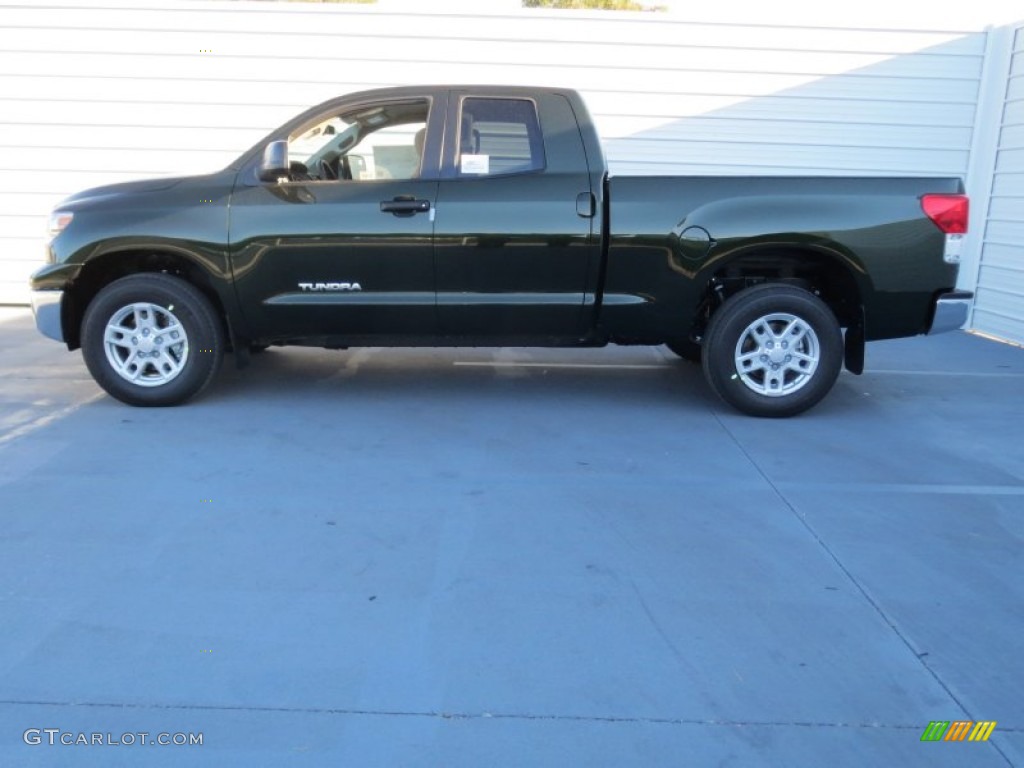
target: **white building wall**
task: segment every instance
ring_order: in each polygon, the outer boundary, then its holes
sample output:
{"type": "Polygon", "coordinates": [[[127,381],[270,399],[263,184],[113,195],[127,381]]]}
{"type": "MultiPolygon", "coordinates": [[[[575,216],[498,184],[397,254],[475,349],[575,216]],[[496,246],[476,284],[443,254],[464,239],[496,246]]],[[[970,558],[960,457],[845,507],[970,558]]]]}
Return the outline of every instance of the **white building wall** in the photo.
{"type": "Polygon", "coordinates": [[[971,326],[975,329],[1024,344],[1024,26],[1017,26],[1013,33],[1009,66],[1009,72],[1002,109],[987,117],[997,119],[998,129],[990,196],[977,268],[975,307],[971,326]]]}
{"type": "Polygon", "coordinates": [[[754,173],[966,175],[986,40],[983,17],[887,13],[885,3],[846,18],[801,3],[745,4],[730,0],[665,14],[524,10],[511,0],[423,3],[381,0],[377,6],[207,0],[35,0],[0,0],[0,303],[26,300],[25,280],[40,258],[47,211],[64,196],[90,186],[163,174],[193,173],[220,168],[278,124],[309,105],[352,90],[423,82],[480,82],[566,86],[581,89],[597,119],[614,173],[754,173]]]}

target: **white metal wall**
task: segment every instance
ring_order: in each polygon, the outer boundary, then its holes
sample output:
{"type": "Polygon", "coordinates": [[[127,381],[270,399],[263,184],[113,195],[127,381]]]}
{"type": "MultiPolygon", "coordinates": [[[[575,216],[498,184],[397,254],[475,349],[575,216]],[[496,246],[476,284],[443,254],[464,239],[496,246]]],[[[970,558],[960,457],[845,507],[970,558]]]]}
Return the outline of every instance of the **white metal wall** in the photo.
{"type": "Polygon", "coordinates": [[[828,18],[804,3],[761,4],[746,14],[731,0],[666,14],[523,10],[513,1],[433,4],[383,0],[377,5],[151,0],[0,0],[0,303],[26,300],[25,280],[40,258],[46,212],[65,195],[90,186],[160,174],[194,173],[221,167],[271,128],[310,104],[359,88],[430,82],[482,82],[568,86],[582,90],[596,116],[614,172],[626,173],[790,173],[966,175],[986,39],[982,26],[943,14],[911,24],[875,9],[873,17],[828,18]]]}
{"type": "Polygon", "coordinates": [[[1000,122],[991,185],[991,195],[977,270],[976,300],[972,323],[973,328],[1024,344],[1024,26],[1018,26],[1014,32],[1004,101],[1001,111],[987,117],[1000,122]]]}

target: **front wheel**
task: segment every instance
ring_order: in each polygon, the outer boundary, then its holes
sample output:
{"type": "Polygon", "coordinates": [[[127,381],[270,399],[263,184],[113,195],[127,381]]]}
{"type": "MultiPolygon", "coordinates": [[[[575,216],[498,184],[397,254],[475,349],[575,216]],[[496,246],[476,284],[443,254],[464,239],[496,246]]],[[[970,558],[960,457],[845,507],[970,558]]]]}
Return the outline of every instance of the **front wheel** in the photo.
{"type": "Polygon", "coordinates": [[[741,291],[726,301],[712,317],[704,338],[703,368],[708,383],[721,398],[739,410],[755,416],[782,417],[798,414],[817,404],[833,387],[842,365],[843,343],[839,324],[829,307],[813,293],[788,285],[762,284],[741,291]]]}
{"type": "Polygon", "coordinates": [[[224,354],[225,338],[220,319],[207,298],[189,283],[171,275],[146,273],[128,276],[115,281],[101,290],[87,307],[82,326],[82,346],[84,359],[92,376],[107,393],[125,403],[141,406],[162,406],[179,404],[198,394],[215,376],[224,354]]]}

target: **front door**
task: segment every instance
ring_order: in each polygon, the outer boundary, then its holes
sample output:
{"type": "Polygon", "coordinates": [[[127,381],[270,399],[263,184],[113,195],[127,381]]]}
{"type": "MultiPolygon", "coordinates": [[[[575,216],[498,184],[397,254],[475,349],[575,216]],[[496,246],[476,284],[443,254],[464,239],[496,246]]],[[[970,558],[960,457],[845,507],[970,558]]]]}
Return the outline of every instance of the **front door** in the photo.
{"type": "Polygon", "coordinates": [[[429,336],[436,332],[433,244],[433,221],[438,183],[435,170],[425,168],[422,149],[429,123],[430,103],[425,99],[358,106],[340,114],[324,115],[289,138],[290,174],[276,183],[239,184],[233,197],[230,222],[234,278],[240,301],[255,337],[285,340],[291,337],[317,340],[385,335],[429,336]]]}

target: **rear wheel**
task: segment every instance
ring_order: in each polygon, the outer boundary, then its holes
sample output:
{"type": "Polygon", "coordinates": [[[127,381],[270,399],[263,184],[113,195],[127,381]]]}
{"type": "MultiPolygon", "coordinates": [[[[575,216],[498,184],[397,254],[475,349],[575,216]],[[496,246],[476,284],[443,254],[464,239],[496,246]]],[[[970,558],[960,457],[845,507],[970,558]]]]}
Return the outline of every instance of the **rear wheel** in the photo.
{"type": "Polygon", "coordinates": [[[215,376],[224,354],[225,340],[220,320],[208,299],[194,287],[181,279],[166,274],[137,274],[117,280],[100,291],[87,308],[82,327],[82,348],[87,367],[98,384],[113,397],[131,405],[160,406],[179,404],[198,394],[215,376]]]}
{"type": "Polygon", "coordinates": [[[808,290],[785,285],[763,284],[739,292],[724,303],[712,317],[705,335],[703,364],[705,376],[713,390],[724,400],[743,412],[757,416],[780,417],[798,414],[814,406],[832,389],[841,367],[843,350],[842,334],[837,320],[828,306],[808,290]]]}

